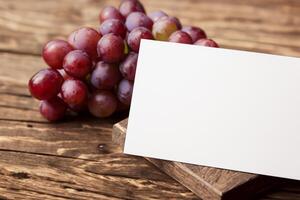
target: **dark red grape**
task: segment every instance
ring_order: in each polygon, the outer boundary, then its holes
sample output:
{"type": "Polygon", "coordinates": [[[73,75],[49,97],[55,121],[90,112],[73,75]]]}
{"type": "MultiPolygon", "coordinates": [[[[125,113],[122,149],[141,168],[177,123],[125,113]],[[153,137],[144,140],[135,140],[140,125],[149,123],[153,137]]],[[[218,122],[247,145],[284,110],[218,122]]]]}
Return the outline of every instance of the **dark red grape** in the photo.
{"type": "Polygon", "coordinates": [[[167,19],[173,21],[177,26],[178,30],[182,29],[182,25],[180,21],[177,17],[169,16],[164,16],[158,19],[167,19]]]}
{"type": "Polygon", "coordinates": [[[123,22],[119,20],[113,19],[109,19],[105,21],[104,21],[100,26],[99,30],[102,35],[106,35],[107,34],[112,33],[119,36],[123,38],[125,38],[127,33],[127,30],[123,22]]]}
{"type": "Polygon", "coordinates": [[[41,101],[40,107],[40,111],[41,115],[49,121],[54,122],[52,121],[57,121],[63,118],[66,112],[67,106],[59,97],[55,97],[48,100],[45,100],[41,101]]]}
{"type": "Polygon", "coordinates": [[[91,70],[92,66],[92,62],[89,57],[88,54],[83,51],[79,50],[74,50],[67,54],[65,58],[64,59],[63,67],[66,73],[73,77],[80,79],[84,79],[88,74],[91,70]]]}
{"type": "MultiPolygon", "coordinates": [[[[76,105],[67,105],[67,106],[70,110],[75,112],[78,113],[82,113],[83,111],[87,111],[87,101],[83,102],[83,103],[79,105],[80,104],[76,105]]],[[[61,93],[59,93],[58,96],[59,98],[63,99],[61,93]]],[[[74,78],[73,80],[75,80],[74,78]]]]}
{"type": "Polygon", "coordinates": [[[108,34],[104,36],[103,36],[98,43],[97,49],[98,51],[98,56],[101,57],[104,62],[111,63],[115,63],[119,62],[124,58],[125,54],[125,45],[123,39],[119,36],[117,36],[113,34],[108,34]]]}
{"type": "Polygon", "coordinates": [[[130,106],[124,104],[119,101],[118,100],[118,104],[117,107],[116,112],[124,112],[129,110],[130,106]]]}
{"type": "Polygon", "coordinates": [[[188,44],[192,44],[192,40],[190,36],[185,32],[181,31],[177,31],[173,33],[172,33],[170,37],[169,36],[169,41],[172,42],[179,43],[188,44]]]}
{"type": "Polygon", "coordinates": [[[112,115],[116,110],[117,108],[118,102],[116,98],[112,92],[108,91],[96,91],[89,99],[88,106],[90,113],[97,117],[102,118],[108,117],[112,115]]]}
{"type": "Polygon", "coordinates": [[[30,80],[28,84],[29,89],[32,96],[40,100],[46,100],[50,99],[54,97],[59,93],[61,86],[63,82],[63,78],[57,70],[51,69],[44,69],[42,70],[41,70],[33,76],[30,80]]]}
{"type": "Polygon", "coordinates": [[[44,47],[42,52],[42,56],[44,60],[51,68],[56,69],[61,69],[63,64],[63,60],[66,54],[73,50],[72,46],[67,42],[63,40],[51,40],[53,41],[49,41],[44,47]]]}
{"type": "Polygon", "coordinates": [[[156,11],[154,12],[153,12],[148,15],[152,20],[154,22],[155,22],[162,17],[164,17],[168,16],[165,12],[161,11],[156,11]]]}
{"type": "Polygon", "coordinates": [[[177,31],[178,29],[176,22],[169,17],[161,17],[160,19],[156,21],[153,25],[153,31],[152,29],[153,35],[156,40],[167,41],[170,36],[173,32],[177,31]]]}
{"type": "Polygon", "coordinates": [[[198,40],[193,44],[201,46],[214,47],[218,48],[219,46],[216,42],[211,39],[200,39],[198,40]]]}
{"type": "Polygon", "coordinates": [[[126,20],[125,24],[129,32],[133,30],[135,28],[140,27],[144,27],[150,30],[152,30],[153,23],[151,19],[145,14],[140,12],[132,12],[126,19],[126,20]]]}
{"type": "Polygon", "coordinates": [[[134,81],[136,70],[138,58],[138,54],[131,52],[127,57],[120,65],[120,71],[124,78],[131,81],[134,81]]]}
{"type": "Polygon", "coordinates": [[[69,105],[69,109],[72,111],[76,112],[77,113],[83,113],[87,111],[88,109],[88,104],[87,106],[88,101],[85,101],[85,102],[79,105],[69,105]]]}
{"type": "Polygon", "coordinates": [[[88,90],[86,86],[83,81],[77,80],[65,80],[61,88],[61,94],[62,98],[71,108],[74,107],[81,107],[85,105],[87,101],[88,97],[88,90]]]}
{"type": "Polygon", "coordinates": [[[140,27],[136,28],[129,33],[127,41],[128,44],[131,49],[136,52],[139,52],[140,43],[141,39],[148,39],[153,40],[154,38],[151,32],[147,29],[143,27],[140,27]]]}
{"type": "Polygon", "coordinates": [[[189,34],[191,37],[193,41],[193,43],[200,39],[205,38],[207,37],[205,31],[198,27],[189,26],[185,26],[187,27],[183,27],[182,30],[183,31],[189,34]]]}
{"type": "Polygon", "coordinates": [[[120,102],[126,105],[130,105],[132,96],[133,88],[133,82],[125,79],[123,79],[119,84],[118,86],[117,93],[118,98],[120,102]]]}
{"type": "Polygon", "coordinates": [[[81,50],[86,52],[91,58],[93,60],[97,59],[97,44],[101,37],[100,33],[99,33],[95,30],[94,29],[85,27],[86,28],[81,28],[75,31],[69,36],[68,41],[73,47],[75,49],[81,50]]]}
{"type": "Polygon", "coordinates": [[[137,0],[123,0],[120,5],[119,8],[120,13],[125,17],[126,17],[133,12],[140,12],[145,13],[145,10],[142,4],[137,0]]]}
{"type": "Polygon", "coordinates": [[[123,15],[121,14],[119,10],[112,6],[108,6],[104,8],[99,15],[99,19],[100,23],[101,23],[109,19],[116,19],[121,21],[125,21],[125,19],[123,15]]]}
{"type": "Polygon", "coordinates": [[[103,62],[99,62],[94,70],[91,75],[91,83],[95,88],[105,90],[113,89],[116,84],[120,81],[121,77],[121,75],[117,66],[112,64],[110,64],[103,62]]]}

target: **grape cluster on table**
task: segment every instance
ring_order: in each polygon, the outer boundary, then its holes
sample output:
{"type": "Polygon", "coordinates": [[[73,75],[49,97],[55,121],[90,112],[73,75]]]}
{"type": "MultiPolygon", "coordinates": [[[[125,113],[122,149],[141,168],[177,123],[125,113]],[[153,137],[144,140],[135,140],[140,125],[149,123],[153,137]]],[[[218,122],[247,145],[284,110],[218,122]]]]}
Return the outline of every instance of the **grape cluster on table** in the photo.
{"type": "Polygon", "coordinates": [[[79,113],[83,113],[88,111],[93,115],[100,118],[108,117],[117,112],[128,111],[131,101],[140,43],[141,39],[145,39],[156,40],[213,47],[218,47],[218,44],[212,40],[207,38],[206,34],[201,28],[190,26],[182,27],[178,18],[168,15],[162,11],[153,12],[147,15],[143,6],[138,0],[123,0],[118,9],[114,7],[110,6],[105,7],[100,13],[99,17],[100,25],[97,30],[87,27],[82,27],[70,34],[66,41],[57,39],[48,42],[44,47],[42,53],[42,57],[49,67],[41,70],[30,79],[28,85],[32,96],[41,101],[40,106],[40,112],[48,121],[56,121],[62,119],[68,111],[79,113]]]}

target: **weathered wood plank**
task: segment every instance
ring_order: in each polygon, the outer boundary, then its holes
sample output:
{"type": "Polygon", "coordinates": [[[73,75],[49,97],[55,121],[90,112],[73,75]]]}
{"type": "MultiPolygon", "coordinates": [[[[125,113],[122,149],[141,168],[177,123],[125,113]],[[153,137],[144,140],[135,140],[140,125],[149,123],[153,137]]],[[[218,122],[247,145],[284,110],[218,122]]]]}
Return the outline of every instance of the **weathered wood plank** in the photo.
{"type": "MultiPolygon", "coordinates": [[[[0,52],[0,68],[1,66],[0,74],[1,82],[10,81],[8,82],[13,82],[17,84],[27,85],[28,81],[32,75],[33,76],[39,69],[46,68],[46,64],[44,64],[43,60],[39,56],[27,55],[23,55],[10,53],[6,53],[0,52]]],[[[24,92],[26,92],[29,90],[25,87],[24,92]]],[[[0,34],[1,32],[1,27],[0,29],[0,34]]],[[[12,89],[14,88],[9,88],[12,89]]]]}
{"type": "MultiPolygon", "coordinates": [[[[170,0],[166,1],[154,0],[148,0],[143,2],[149,12],[155,10],[161,9],[172,15],[179,17],[184,24],[189,24],[201,26],[206,30],[209,36],[217,40],[222,46],[227,48],[242,49],[264,52],[268,52],[286,55],[299,56],[300,42],[298,38],[300,31],[300,6],[298,0],[268,0],[264,1],[256,0],[249,1],[223,0],[194,0],[180,1],[170,0]]],[[[34,54],[40,54],[40,50],[43,44],[48,40],[55,38],[64,38],[72,31],[80,26],[91,26],[96,28],[98,25],[97,17],[100,10],[104,5],[116,5],[120,2],[117,0],[106,0],[102,1],[88,0],[79,0],[75,3],[71,0],[45,0],[41,2],[34,0],[27,0],[25,4],[23,0],[1,0],[0,3],[0,39],[0,50],[34,54]]]]}
{"type": "Polygon", "coordinates": [[[67,199],[196,199],[196,197],[171,179],[162,174],[153,174],[152,169],[144,163],[142,159],[120,155],[110,154],[98,161],[91,161],[75,159],[69,159],[52,156],[29,154],[20,152],[0,151],[1,168],[0,169],[0,189],[2,197],[11,198],[17,193],[23,195],[23,199],[29,199],[33,197],[39,199],[43,197],[47,199],[54,199],[58,198],[67,199]],[[148,170],[142,170],[145,165],[148,170]],[[144,178],[151,177],[151,179],[144,178]]]}
{"type": "MultiPolygon", "coordinates": [[[[28,90],[26,87],[27,86],[23,83],[19,83],[15,81],[11,80],[3,80],[1,76],[2,76],[1,71],[0,72],[0,94],[9,94],[17,96],[21,96],[30,97],[28,90]]],[[[1,62],[1,56],[0,58],[0,64],[1,62]]]]}
{"type": "MultiPolygon", "coordinates": [[[[0,107],[16,107],[17,104],[18,108],[23,109],[38,110],[39,105],[38,101],[35,101],[31,98],[33,97],[22,95],[14,95],[2,93],[2,95],[0,91],[0,99],[1,99],[0,103],[0,107]]],[[[0,90],[1,92],[1,88],[0,90]]]]}
{"type": "Polygon", "coordinates": [[[6,121],[0,120],[0,149],[28,152],[32,152],[40,154],[46,154],[77,158],[86,159],[91,159],[95,160],[101,158],[103,154],[111,153],[115,151],[115,146],[111,144],[111,128],[92,127],[94,123],[88,122],[88,120],[80,122],[81,127],[71,127],[70,123],[57,125],[22,122],[6,121]]]}
{"type": "MultiPolygon", "coordinates": [[[[58,123],[49,123],[40,116],[38,109],[38,102],[29,96],[27,96],[26,86],[24,85],[18,88],[26,94],[18,94],[16,95],[5,92],[9,91],[8,86],[0,87],[0,148],[4,149],[38,153],[85,158],[95,158],[100,154],[113,152],[115,147],[111,143],[111,132],[112,124],[121,119],[117,116],[113,119],[96,119],[90,116],[69,116],[65,121],[58,123]]],[[[16,84],[12,83],[10,88],[14,88],[16,84]]],[[[5,83],[0,80],[0,85],[5,85],[5,83]]]]}
{"type": "Polygon", "coordinates": [[[50,0],[41,1],[31,0],[27,0],[26,3],[21,0],[14,0],[10,1],[2,0],[0,3],[0,30],[1,28],[0,37],[0,49],[7,51],[12,51],[21,53],[40,54],[40,50],[43,44],[47,41],[54,38],[63,38],[77,28],[81,26],[91,26],[96,27],[98,24],[98,15],[100,8],[110,1],[80,0],[76,1],[68,0],[61,1],[57,0],[54,1],[50,0]]]}
{"type": "MultiPolygon", "coordinates": [[[[0,120],[6,120],[34,122],[38,122],[43,123],[48,122],[39,114],[38,107],[39,103],[30,96],[29,96],[27,88],[25,85],[21,85],[17,83],[6,80],[1,79],[0,82],[0,120]]],[[[1,71],[0,73],[0,79],[1,77],[1,71]]]]}
{"type": "Polygon", "coordinates": [[[26,109],[22,109],[7,107],[1,107],[0,105],[0,119],[5,120],[21,121],[34,122],[47,122],[42,116],[38,114],[38,111],[30,110],[26,109]]]}

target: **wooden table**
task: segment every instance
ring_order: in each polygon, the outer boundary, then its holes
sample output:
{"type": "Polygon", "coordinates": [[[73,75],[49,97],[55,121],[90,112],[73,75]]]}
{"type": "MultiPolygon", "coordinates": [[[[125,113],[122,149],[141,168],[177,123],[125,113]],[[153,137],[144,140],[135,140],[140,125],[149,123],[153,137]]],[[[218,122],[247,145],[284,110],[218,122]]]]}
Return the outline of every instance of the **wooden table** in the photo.
{"type": "MultiPolygon", "coordinates": [[[[61,123],[55,124],[48,123],[38,114],[38,102],[31,98],[27,90],[26,84],[32,74],[45,66],[40,56],[41,47],[47,41],[54,38],[64,38],[73,30],[80,26],[88,26],[97,27],[98,23],[97,18],[99,11],[104,5],[111,4],[116,5],[119,1],[89,0],[0,0],[0,199],[188,199],[197,199],[196,196],[142,158],[118,154],[111,142],[111,136],[112,124],[122,119],[118,115],[112,119],[102,120],[89,117],[70,117],[61,123]]],[[[207,30],[208,35],[220,43],[222,47],[294,56],[300,56],[300,0],[253,0],[249,1],[227,0],[189,0],[185,1],[167,0],[143,0],[148,11],[161,9],[180,18],[184,24],[198,25],[207,30]]],[[[285,199],[300,199],[300,182],[288,181],[287,183],[257,198],[266,200],[285,199]]]]}

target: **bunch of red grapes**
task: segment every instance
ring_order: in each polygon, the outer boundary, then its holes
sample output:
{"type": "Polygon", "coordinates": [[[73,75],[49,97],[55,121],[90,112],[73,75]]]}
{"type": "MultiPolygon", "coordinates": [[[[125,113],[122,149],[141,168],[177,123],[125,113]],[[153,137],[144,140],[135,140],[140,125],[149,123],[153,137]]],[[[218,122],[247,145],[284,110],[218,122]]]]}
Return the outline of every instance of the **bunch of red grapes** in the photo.
{"type": "Polygon", "coordinates": [[[130,106],[140,43],[141,39],[145,39],[165,41],[214,47],[219,47],[213,40],[208,39],[204,31],[197,27],[190,26],[182,27],[180,21],[175,17],[169,16],[162,11],[157,11],[147,15],[143,6],[138,0],[123,0],[118,9],[111,6],[104,8],[99,15],[100,25],[97,30],[92,28],[84,27],[77,30],[70,34],[67,41],[61,40],[53,40],[48,42],[44,47],[42,53],[42,57],[49,67],[38,72],[29,81],[29,89],[33,97],[41,101],[40,108],[40,112],[48,121],[56,121],[62,119],[68,110],[78,113],[82,113],[88,111],[93,115],[100,118],[108,117],[117,112],[127,111],[130,106]]]}

